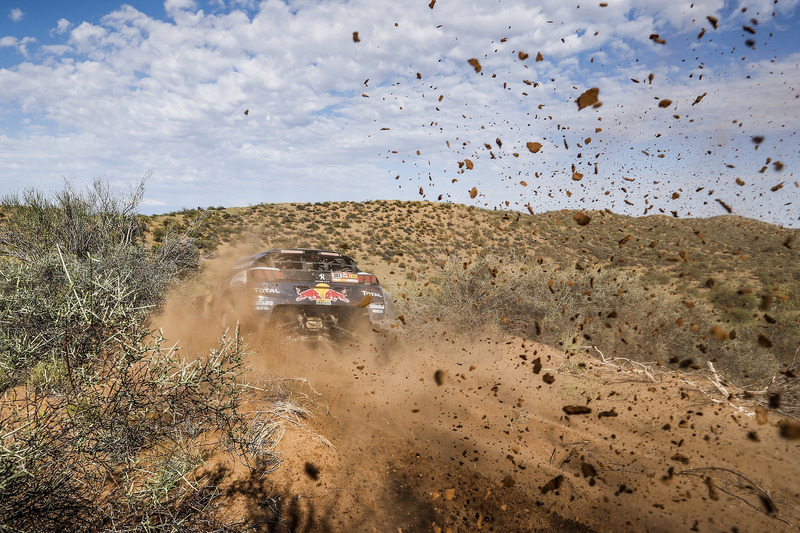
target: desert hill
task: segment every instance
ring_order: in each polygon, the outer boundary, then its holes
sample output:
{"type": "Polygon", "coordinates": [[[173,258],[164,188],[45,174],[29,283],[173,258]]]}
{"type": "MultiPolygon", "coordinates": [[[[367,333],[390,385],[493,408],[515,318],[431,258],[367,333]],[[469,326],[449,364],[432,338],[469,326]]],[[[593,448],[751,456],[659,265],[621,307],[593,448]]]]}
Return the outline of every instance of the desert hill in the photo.
{"type": "Polygon", "coordinates": [[[422,202],[287,204],[189,210],[150,217],[127,216],[135,207],[112,202],[102,186],[94,197],[58,196],[54,201],[10,204],[0,219],[0,478],[0,530],[31,531],[535,531],[796,531],[800,521],[797,355],[799,332],[797,232],[733,216],[709,219],[631,218],[605,212],[515,213],[422,202]],[[237,256],[283,245],[330,248],[350,254],[392,291],[400,315],[394,327],[335,342],[293,342],[258,324],[226,324],[203,311],[203,297],[237,256]]]}
{"type": "Polygon", "coordinates": [[[721,359],[729,377],[741,384],[763,383],[793,361],[800,339],[800,231],[731,215],[702,219],[681,219],[660,215],[636,218],[605,212],[556,211],[538,214],[492,211],[448,203],[385,201],[329,202],[314,204],[264,204],[243,208],[192,210],[147,218],[150,234],[156,243],[171,231],[182,231],[199,218],[198,241],[202,250],[213,257],[248,253],[254,250],[288,246],[329,248],[353,256],[362,267],[375,273],[394,293],[402,312],[410,317],[442,320],[442,291],[472,305],[483,321],[495,321],[511,334],[526,335],[554,345],[598,343],[613,330],[619,338],[604,347],[635,358],[697,367],[721,359]],[[586,293],[605,281],[620,293],[599,298],[586,293]],[[651,348],[653,331],[666,348],[656,355],[651,348]],[[466,292],[455,297],[452,292],[460,280],[466,292]],[[562,320],[554,318],[556,304],[562,306],[562,320]],[[542,321],[549,312],[549,322],[542,333],[542,321]],[[512,293],[517,300],[513,306],[506,301],[512,293]],[[533,287],[545,281],[549,287],[533,287]]]}
{"type": "Polygon", "coordinates": [[[198,215],[203,218],[200,246],[209,253],[233,242],[240,246],[245,243],[263,247],[308,246],[333,248],[351,255],[366,264],[384,261],[404,262],[415,270],[431,268],[449,254],[467,257],[476,253],[505,255],[510,251],[533,260],[552,260],[563,266],[581,263],[623,266],[627,268],[644,267],[676,273],[682,272],[681,263],[693,263],[697,269],[737,271],[736,276],[762,271],[765,279],[787,277],[778,268],[797,258],[796,241],[800,232],[733,215],[699,219],[681,219],[658,215],[637,218],[605,212],[579,212],[586,218],[583,226],[574,218],[579,213],[565,210],[536,214],[492,211],[455,204],[414,201],[370,201],[362,203],[330,202],[314,204],[264,204],[243,208],[223,208],[195,209],[150,217],[146,220],[156,240],[171,228],[181,230],[198,215]],[[775,264],[761,262],[762,254],[775,255],[775,264]],[[689,261],[681,255],[682,251],[689,255],[689,261]],[[724,262],[736,258],[736,263],[724,262]]]}

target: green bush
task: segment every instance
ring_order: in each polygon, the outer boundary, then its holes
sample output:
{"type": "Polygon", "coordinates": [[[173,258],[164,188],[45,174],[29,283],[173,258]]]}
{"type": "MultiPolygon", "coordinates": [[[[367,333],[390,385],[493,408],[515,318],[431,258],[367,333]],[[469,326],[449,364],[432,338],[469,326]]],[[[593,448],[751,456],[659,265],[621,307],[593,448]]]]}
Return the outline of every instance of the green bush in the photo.
{"type": "Polygon", "coordinates": [[[185,233],[165,235],[163,242],[153,251],[144,242],[135,211],[141,198],[142,184],[126,202],[112,197],[108,187],[98,182],[91,193],[77,194],[70,187],[49,199],[37,191],[27,190],[21,198],[5,198],[5,206],[13,215],[0,226],[0,255],[7,257],[0,264],[0,350],[4,355],[4,387],[14,386],[31,369],[43,361],[68,360],[79,367],[93,354],[103,351],[107,340],[133,323],[140,323],[161,304],[167,289],[177,280],[199,269],[200,257],[191,237],[185,233]]]}
{"type": "Polygon", "coordinates": [[[62,191],[50,196],[35,189],[28,189],[18,196],[8,196],[2,199],[3,210],[10,215],[0,228],[0,254],[28,261],[50,255],[58,248],[62,253],[82,258],[103,253],[113,246],[134,244],[139,240],[142,230],[136,211],[143,197],[146,178],[137,185],[128,198],[121,198],[112,191],[107,183],[99,180],[94,183],[93,188],[85,192],[78,192],[68,183],[62,191]]]}
{"type": "Polygon", "coordinates": [[[237,336],[223,337],[219,347],[206,356],[184,361],[175,350],[162,348],[162,337],[148,326],[148,317],[162,302],[169,286],[198,269],[199,255],[189,234],[167,233],[159,247],[146,247],[136,213],[144,183],[125,201],[112,196],[107,186],[97,182],[91,191],[79,195],[69,187],[52,197],[28,190],[19,198],[5,198],[4,211],[11,215],[0,223],[0,390],[0,531],[135,531],[215,530],[219,527],[202,513],[217,495],[209,479],[194,479],[192,473],[209,452],[209,442],[220,442],[243,455],[248,448],[247,427],[238,412],[244,348],[237,336]]]}

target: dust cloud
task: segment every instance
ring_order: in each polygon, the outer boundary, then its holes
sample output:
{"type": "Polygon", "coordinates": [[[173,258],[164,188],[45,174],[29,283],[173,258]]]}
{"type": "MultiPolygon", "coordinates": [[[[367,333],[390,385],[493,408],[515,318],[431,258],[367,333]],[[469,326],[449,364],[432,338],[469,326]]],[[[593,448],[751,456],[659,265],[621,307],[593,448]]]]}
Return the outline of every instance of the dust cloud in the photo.
{"type": "MultiPolygon", "coordinates": [[[[781,437],[778,417],[756,417],[747,402],[721,396],[698,374],[630,368],[619,361],[588,352],[570,356],[554,348],[491,330],[456,335],[435,327],[413,336],[397,328],[382,332],[369,330],[346,341],[289,341],[264,327],[241,331],[250,349],[248,382],[267,399],[274,383],[301,383],[312,415],[296,427],[290,426],[277,449],[283,458],[279,469],[260,478],[263,501],[284,502],[257,516],[276,531],[362,530],[367,531],[454,531],[482,529],[501,531],[727,531],[790,530],[800,522],[798,443],[781,437]]],[[[154,322],[189,352],[206,353],[224,329],[213,317],[190,306],[198,298],[174,293],[154,322]]],[[[201,284],[206,284],[231,264],[226,256],[208,266],[201,284]]],[[[252,517],[253,502],[227,510],[252,517]]]]}

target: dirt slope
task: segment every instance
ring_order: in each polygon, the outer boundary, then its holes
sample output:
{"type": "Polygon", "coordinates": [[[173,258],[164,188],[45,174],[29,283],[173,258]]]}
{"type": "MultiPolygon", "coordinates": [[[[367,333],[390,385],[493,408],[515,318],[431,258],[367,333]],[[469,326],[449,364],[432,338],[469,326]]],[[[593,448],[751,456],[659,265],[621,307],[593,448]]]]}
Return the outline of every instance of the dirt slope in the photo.
{"type": "Polygon", "coordinates": [[[259,339],[251,336],[255,382],[275,375],[307,377],[317,392],[315,415],[302,429],[289,429],[278,448],[285,461],[270,475],[246,478],[244,471],[224,478],[221,486],[231,498],[222,511],[267,531],[790,531],[800,524],[800,443],[780,437],[775,416],[756,416],[750,405],[724,399],[704,376],[653,372],[653,382],[644,373],[622,372],[591,354],[568,357],[553,348],[495,334],[472,340],[450,338],[442,331],[437,337],[413,341],[402,337],[388,340],[388,350],[371,345],[337,348],[327,344],[258,345],[259,339]],[[566,414],[565,406],[573,411],[589,408],[586,414],[566,414]]]}

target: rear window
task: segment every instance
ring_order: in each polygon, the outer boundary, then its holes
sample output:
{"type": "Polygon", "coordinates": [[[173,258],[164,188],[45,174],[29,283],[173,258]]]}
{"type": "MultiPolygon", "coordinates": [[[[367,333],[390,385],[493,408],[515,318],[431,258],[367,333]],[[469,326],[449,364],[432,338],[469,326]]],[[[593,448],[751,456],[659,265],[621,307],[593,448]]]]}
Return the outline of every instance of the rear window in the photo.
{"type": "Polygon", "coordinates": [[[283,252],[276,252],[265,256],[258,260],[258,266],[277,268],[281,270],[295,270],[321,272],[352,272],[357,273],[358,269],[354,261],[348,257],[316,252],[287,253],[283,252]]]}

